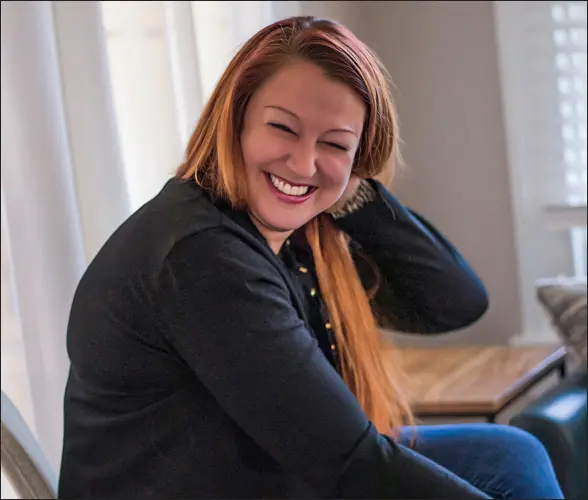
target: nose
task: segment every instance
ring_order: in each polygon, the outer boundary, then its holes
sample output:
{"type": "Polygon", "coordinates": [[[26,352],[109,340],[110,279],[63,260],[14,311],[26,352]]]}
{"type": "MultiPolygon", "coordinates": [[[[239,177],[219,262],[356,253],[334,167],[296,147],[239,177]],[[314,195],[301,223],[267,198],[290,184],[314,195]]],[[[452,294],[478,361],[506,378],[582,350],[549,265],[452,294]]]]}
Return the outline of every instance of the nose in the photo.
{"type": "Polygon", "coordinates": [[[286,165],[300,180],[307,179],[311,179],[315,174],[317,169],[316,162],[317,161],[315,148],[313,144],[308,144],[298,143],[291,149],[286,165]]]}

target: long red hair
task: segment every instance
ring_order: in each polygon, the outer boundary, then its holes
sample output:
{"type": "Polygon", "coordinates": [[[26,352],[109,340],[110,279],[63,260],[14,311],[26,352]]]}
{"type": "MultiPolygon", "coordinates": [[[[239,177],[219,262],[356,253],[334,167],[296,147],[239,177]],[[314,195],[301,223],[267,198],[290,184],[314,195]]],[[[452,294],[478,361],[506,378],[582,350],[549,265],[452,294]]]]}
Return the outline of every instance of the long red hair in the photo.
{"type": "MultiPolygon", "coordinates": [[[[184,179],[193,178],[214,196],[227,200],[236,208],[247,208],[247,189],[239,136],[242,129],[245,109],[253,93],[274,73],[289,62],[301,60],[311,62],[321,67],[329,77],[346,83],[361,97],[366,107],[366,118],[352,172],[363,178],[383,177],[390,178],[398,156],[398,127],[396,113],[390,92],[387,72],[374,54],[344,26],[333,21],[305,16],[286,19],[265,27],[244,44],[229,64],[208,101],[187,146],[186,159],[177,172],[177,176],[184,179]]],[[[320,214],[306,224],[305,233],[313,254],[320,288],[328,310],[338,344],[342,379],[355,395],[364,411],[380,432],[395,435],[399,426],[414,423],[410,408],[400,386],[403,375],[397,359],[378,327],[370,305],[370,300],[361,283],[351,256],[347,237],[333,224],[329,215],[320,214]]]]}

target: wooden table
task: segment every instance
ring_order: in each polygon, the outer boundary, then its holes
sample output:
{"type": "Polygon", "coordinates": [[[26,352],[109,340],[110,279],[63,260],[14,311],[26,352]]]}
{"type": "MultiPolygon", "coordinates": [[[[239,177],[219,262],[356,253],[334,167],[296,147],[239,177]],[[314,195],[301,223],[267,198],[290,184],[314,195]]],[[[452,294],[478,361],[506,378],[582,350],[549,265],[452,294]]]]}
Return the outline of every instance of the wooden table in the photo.
{"type": "Polygon", "coordinates": [[[400,350],[400,357],[408,377],[408,392],[413,404],[416,417],[481,417],[492,423],[501,411],[545,377],[557,370],[563,378],[565,374],[564,360],[565,354],[565,347],[543,345],[528,347],[488,346],[449,348],[404,348],[400,350]]]}

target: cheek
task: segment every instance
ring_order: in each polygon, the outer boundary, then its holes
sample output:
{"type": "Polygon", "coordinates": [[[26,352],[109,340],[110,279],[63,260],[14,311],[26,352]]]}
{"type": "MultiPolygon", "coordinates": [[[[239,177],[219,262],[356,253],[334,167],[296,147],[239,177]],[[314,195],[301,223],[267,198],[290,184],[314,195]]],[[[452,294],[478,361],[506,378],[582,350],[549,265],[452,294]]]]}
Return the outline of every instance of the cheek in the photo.
{"type": "Polygon", "coordinates": [[[342,155],[341,158],[328,158],[323,161],[320,169],[321,183],[322,187],[325,188],[335,196],[342,194],[348,183],[352,169],[353,158],[347,158],[342,155]]]}
{"type": "Polygon", "coordinates": [[[258,168],[275,160],[285,155],[288,151],[288,147],[284,140],[281,141],[264,129],[257,129],[248,133],[244,133],[242,137],[241,144],[245,166],[249,169],[253,169],[258,168]]]}

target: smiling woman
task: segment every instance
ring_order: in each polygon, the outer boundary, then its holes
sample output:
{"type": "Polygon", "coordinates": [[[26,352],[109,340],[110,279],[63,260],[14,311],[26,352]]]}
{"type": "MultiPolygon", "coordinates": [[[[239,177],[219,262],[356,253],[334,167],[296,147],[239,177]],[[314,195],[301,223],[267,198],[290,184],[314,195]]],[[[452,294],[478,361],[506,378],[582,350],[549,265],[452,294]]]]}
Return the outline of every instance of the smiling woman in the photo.
{"type": "Polygon", "coordinates": [[[183,179],[193,179],[215,198],[227,200],[234,208],[244,210],[273,252],[278,255],[287,238],[299,229],[304,232],[316,264],[318,284],[325,292],[325,302],[337,342],[342,376],[377,427],[383,431],[395,432],[399,425],[413,421],[407,401],[401,392],[399,362],[385,368],[380,356],[382,338],[342,231],[334,226],[326,212],[340,200],[349,185],[351,177],[372,177],[383,171],[398,152],[397,122],[384,68],[362,43],[344,27],[331,21],[298,17],[288,36],[277,29],[278,23],[266,27],[244,44],[221,78],[188,145],[187,160],[177,173],[183,179]],[[279,177],[281,182],[302,184],[314,188],[300,200],[275,188],[269,174],[279,177]],[[355,53],[357,61],[343,55],[349,52],[355,53]],[[207,140],[208,136],[217,136],[216,144],[207,140]]]}
{"type": "MultiPolygon", "coordinates": [[[[135,213],[111,237],[88,268],[75,293],[68,330],[68,350],[72,364],[65,399],[65,436],[59,498],[128,496],[224,498],[488,498],[484,490],[528,498],[560,496],[548,458],[538,445],[519,435],[514,441],[516,450],[469,448],[482,453],[481,463],[502,463],[502,456],[531,459],[541,466],[541,483],[532,474],[510,468],[472,471],[450,452],[461,447],[439,435],[434,448],[440,458],[437,464],[405,446],[406,427],[412,419],[399,362],[385,352],[378,321],[409,332],[434,333],[465,327],[481,317],[488,305],[484,287],[466,261],[431,224],[406,208],[373,177],[393,165],[398,145],[397,121],[384,69],[368,48],[341,24],[311,17],[293,17],[260,29],[236,54],[213,91],[188,144],[185,161],[160,193],[135,213]]],[[[492,442],[511,436],[498,427],[492,442]]],[[[466,434],[467,440],[477,442],[479,430],[466,434]]]]}

